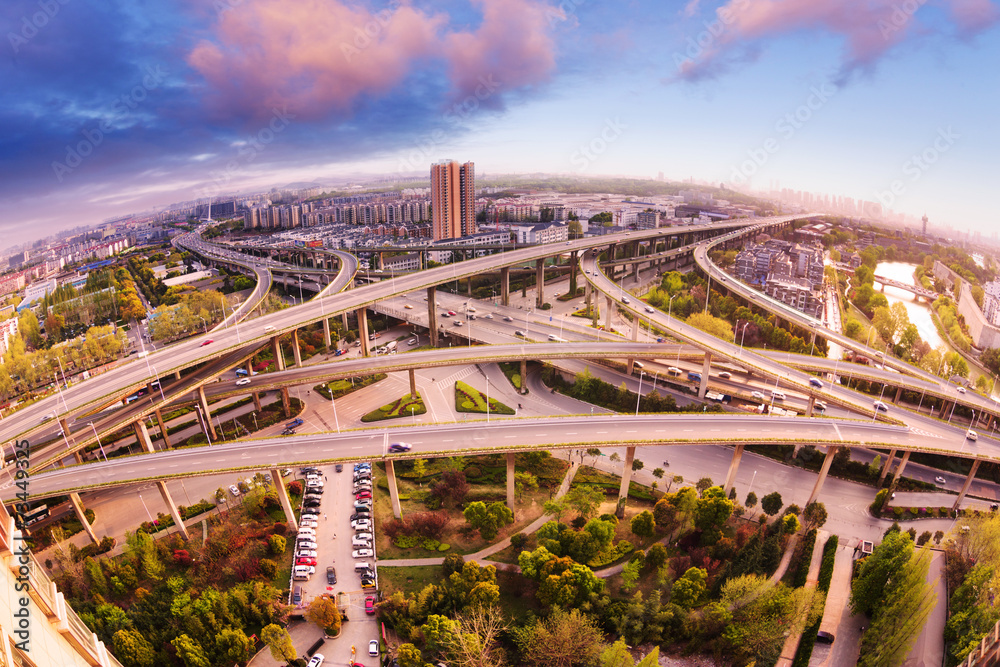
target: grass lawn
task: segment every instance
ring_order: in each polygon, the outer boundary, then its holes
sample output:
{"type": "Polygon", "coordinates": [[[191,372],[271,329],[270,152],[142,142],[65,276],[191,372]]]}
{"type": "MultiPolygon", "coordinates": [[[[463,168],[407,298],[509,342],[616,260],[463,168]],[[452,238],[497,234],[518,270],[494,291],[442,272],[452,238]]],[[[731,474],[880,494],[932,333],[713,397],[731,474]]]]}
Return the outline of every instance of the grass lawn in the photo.
{"type": "Polygon", "coordinates": [[[442,566],[438,565],[430,566],[392,567],[380,567],[378,573],[379,584],[384,597],[388,597],[397,591],[402,591],[408,598],[421,590],[428,584],[432,583],[439,584],[443,576],[442,566]]]}
{"type": "MultiPolygon", "coordinates": [[[[487,414],[485,394],[465,383],[458,381],[455,386],[455,395],[456,411],[461,412],[487,414]]],[[[515,415],[515,410],[491,397],[489,401],[489,412],[495,414],[515,415]]]]}
{"type": "Polygon", "coordinates": [[[419,393],[417,394],[407,394],[393,402],[385,405],[363,416],[361,420],[365,423],[390,419],[393,419],[426,413],[426,407],[419,393]]]}

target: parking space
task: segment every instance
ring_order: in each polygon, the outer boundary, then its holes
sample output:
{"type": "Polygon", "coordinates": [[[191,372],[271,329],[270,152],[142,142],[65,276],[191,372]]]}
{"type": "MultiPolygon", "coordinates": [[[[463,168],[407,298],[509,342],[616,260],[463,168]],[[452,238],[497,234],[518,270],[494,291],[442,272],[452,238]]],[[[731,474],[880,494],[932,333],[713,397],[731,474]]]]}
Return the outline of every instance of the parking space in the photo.
{"type": "Polygon", "coordinates": [[[302,468],[297,474],[306,487],[303,503],[302,526],[296,538],[304,567],[315,567],[315,572],[305,580],[292,583],[301,586],[301,600],[297,603],[303,610],[316,596],[335,595],[345,617],[340,636],[335,639],[328,639],[320,651],[328,662],[338,663],[351,661],[352,646],[355,650],[354,662],[370,667],[379,664],[378,659],[369,655],[369,642],[378,639],[378,626],[374,614],[377,580],[370,498],[373,491],[369,465],[357,467],[328,465],[317,468],[302,468]],[[366,563],[370,568],[360,569],[366,563]]]}

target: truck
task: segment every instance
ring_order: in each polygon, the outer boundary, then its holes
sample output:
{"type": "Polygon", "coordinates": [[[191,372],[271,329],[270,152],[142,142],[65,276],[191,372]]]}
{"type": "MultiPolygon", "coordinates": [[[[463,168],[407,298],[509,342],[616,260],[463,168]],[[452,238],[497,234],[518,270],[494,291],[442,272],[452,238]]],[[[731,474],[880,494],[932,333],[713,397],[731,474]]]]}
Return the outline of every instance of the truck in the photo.
{"type": "Polygon", "coordinates": [[[391,354],[395,352],[397,348],[397,341],[394,340],[389,342],[384,346],[386,354],[391,354]]]}
{"type": "Polygon", "coordinates": [[[721,403],[729,404],[732,398],[731,395],[725,394],[719,392],[711,391],[707,391],[705,395],[706,399],[721,403]]]}

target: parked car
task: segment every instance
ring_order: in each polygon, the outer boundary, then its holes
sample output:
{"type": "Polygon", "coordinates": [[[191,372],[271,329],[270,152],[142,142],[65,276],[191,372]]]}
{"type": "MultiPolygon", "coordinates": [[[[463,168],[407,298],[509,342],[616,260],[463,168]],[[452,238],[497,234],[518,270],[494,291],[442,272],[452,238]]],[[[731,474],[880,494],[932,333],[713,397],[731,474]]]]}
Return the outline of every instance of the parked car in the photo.
{"type": "Polygon", "coordinates": [[[363,548],[371,548],[372,544],[369,539],[363,539],[355,535],[352,539],[352,547],[363,548]]]}
{"type": "Polygon", "coordinates": [[[329,585],[333,585],[337,583],[337,579],[335,569],[333,566],[328,566],[326,569],[326,573],[327,581],[329,585]]]}
{"type": "Polygon", "coordinates": [[[352,558],[365,558],[373,556],[374,554],[373,550],[369,548],[360,548],[352,551],[352,558]]]}
{"type": "Polygon", "coordinates": [[[371,528],[371,524],[370,520],[362,519],[355,521],[351,522],[352,527],[356,530],[363,529],[367,530],[371,528]]]}
{"type": "Polygon", "coordinates": [[[369,499],[367,500],[361,500],[354,502],[354,510],[366,510],[370,511],[372,506],[371,500],[369,499]]]}
{"type": "Polygon", "coordinates": [[[318,653],[313,655],[306,667],[319,667],[324,663],[325,657],[321,654],[318,653]]]}
{"type": "Polygon", "coordinates": [[[379,640],[371,640],[369,643],[369,656],[373,657],[377,657],[379,654],[379,640]]]}
{"type": "Polygon", "coordinates": [[[358,531],[354,537],[365,540],[369,540],[369,541],[373,539],[372,533],[368,532],[358,531]]]}
{"type": "Polygon", "coordinates": [[[338,463],[338,464],[335,465],[335,472],[339,473],[342,472],[343,468],[343,465],[338,463]]]}
{"type": "Polygon", "coordinates": [[[375,596],[370,595],[365,597],[365,610],[366,614],[371,615],[375,615],[375,604],[376,600],[375,596]]]}
{"type": "Polygon", "coordinates": [[[314,566],[318,563],[315,557],[301,557],[296,559],[296,565],[305,565],[314,566]]]}
{"type": "Polygon", "coordinates": [[[314,558],[318,555],[316,550],[301,550],[295,552],[295,558],[314,558]]]}
{"type": "Polygon", "coordinates": [[[229,488],[230,493],[235,497],[240,495],[240,491],[236,485],[230,485],[229,488]]]}
{"type": "Polygon", "coordinates": [[[319,546],[313,541],[304,539],[297,542],[296,547],[297,550],[316,550],[319,546]]]}

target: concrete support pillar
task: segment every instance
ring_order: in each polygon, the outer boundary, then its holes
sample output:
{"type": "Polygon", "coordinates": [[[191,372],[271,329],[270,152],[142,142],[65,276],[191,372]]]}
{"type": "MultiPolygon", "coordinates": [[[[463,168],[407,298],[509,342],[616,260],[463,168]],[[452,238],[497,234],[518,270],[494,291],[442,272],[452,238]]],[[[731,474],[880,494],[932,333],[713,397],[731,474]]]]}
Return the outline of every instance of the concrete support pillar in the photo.
{"type": "Polygon", "coordinates": [[[292,416],[290,400],[290,396],[288,387],[283,387],[280,391],[281,395],[283,412],[285,418],[289,418],[292,416]]]}
{"type": "Polygon", "coordinates": [[[742,457],[744,449],[743,443],[735,446],[734,452],[727,475],[724,487],[724,491],[728,495],[730,491],[733,487],[735,482],[735,478],[738,471],[740,461],[742,457]]]}
{"type": "Polygon", "coordinates": [[[327,352],[329,352],[332,345],[331,332],[330,323],[328,318],[324,318],[323,322],[324,344],[327,352]]]}
{"type": "Polygon", "coordinates": [[[370,356],[369,335],[367,319],[367,309],[363,307],[356,310],[356,314],[358,322],[359,337],[361,344],[361,348],[362,356],[366,357],[370,356]]]}
{"type": "Polygon", "coordinates": [[[806,506],[816,501],[830,469],[835,454],[837,450],[837,446],[829,446],[813,489],[807,502],[806,506]]]}
{"type": "Polygon", "coordinates": [[[509,290],[510,284],[509,285],[510,267],[502,267],[500,272],[501,288],[501,304],[504,306],[510,306],[509,299],[510,294],[509,290]]]}
{"type": "Polygon", "coordinates": [[[579,268],[579,259],[578,252],[575,251],[571,253],[570,260],[569,289],[569,294],[574,297],[576,296],[577,286],[577,276],[579,268]]]}
{"type": "Polygon", "coordinates": [[[176,505],[173,501],[165,481],[158,481],[157,483],[161,496],[169,511],[180,534],[185,541],[189,540],[189,535],[186,527],[176,505]]]}
{"type": "Polygon", "coordinates": [[[710,352],[705,352],[700,384],[699,385],[698,395],[699,399],[704,399],[708,388],[708,380],[711,367],[712,356],[710,352]]]}
{"type": "Polygon", "coordinates": [[[634,459],[635,451],[635,446],[626,447],[626,455],[623,464],[623,470],[619,493],[619,502],[616,511],[616,515],[620,519],[624,517],[624,500],[627,499],[632,470],[632,463],[634,459]]]}
{"type": "Polygon", "coordinates": [[[168,432],[162,417],[162,410],[158,408],[155,412],[160,435],[164,442],[165,449],[170,449],[171,445],[168,432]]]}
{"type": "Polygon", "coordinates": [[[897,450],[892,447],[881,469],[877,485],[880,489],[883,482],[894,460],[897,450]]]}
{"type": "Polygon", "coordinates": [[[342,327],[345,332],[349,330],[349,325],[348,314],[346,311],[341,314],[342,327]]]}
{"type": "Polygon", "coordinates": [[[259,392],[254,391],[252,394],[256,411],[260,412],[262,409],[259,392]]]}
{"type": "Polygon", "coordinates": [[[211,415],[204,390],[203,386],[198,387],[198,398],[203,414],[204,418],[207,423],[208,429],[210,436],[213,441],[218,439],[214,426],[211,420],[211,415]]]}
{"type": "Polygon", "coordinates": [[[467,296],[471,298],[473,295],[473,290],[472,286],[473,286],[472,278],[471,276],[467,278],[467,296]]]}
{"type": "Polygon", "coordinates": [[[276,467],[270,469],[270,474],[286,518],[286,522],[291,531],[296,532],[298,527],[294,512],[289,496],[279,469],[276,467]]]}
{"type": "Polygon", "coordinates": [[[411,396],[415,396],[417,393],[416,383],[415,376],[415,369],[410,368],[408,372],[409,376],[410,388],[410,392],[411,396]]]}
{"type": "Polygon", "coordinates": [[[972,464],[970,471],[965,481],[953,506],[953,510],[958,510],[968,491],[979,467],[981,460],[979,459],[975,459],[972,464]]]}
{"type": "Polygon", "coordinates": [[[585,303],[588,310],[590,309],[592,300],[592,295],[593,291],[590,281],[585,281],[585,303]]]}
{"type": "Polygon", "coordinates": [[[910,457],[911,451],[905,451],[900,461],[900,462],[894,473],[890,486],[894,486],[898,480],[902,473],[910,457]]]}
{"type": "Polygon", "coordinates": [[[174,370],[174,378],[175,380],[179,380],[181,379],[181,375],[180,370],[176,370],[175,372],[174,370]]]}
{"type": "Polygon", "coordinates": [[[278,335],[271,338],[272,350],[276,365],[276,367],[279,372],[285,370],[284,360],[280,342],[278,335]]]}
{"type": "Polygon", "coordinates": [[[133,427],[138,443],[143,450],[147,452],[154,452],[155,450],[153,446],[149,435],[148,430],[143,422],[140,420],[133,423],[133,427]]]}
{"type": "Polygon", "coordinates": [[[902,394],[903,390],[902,386],[901,386],[897,388],[893,402],[893,403],[898,405],[900,401],[902,394]]]}
{"type": "Polygon", "coordinates": [[[437,347],[438,341],[437,313],[436,308],[436,288],[432,286],[426,289],[428,309],[428,325],[430,340],[431,347],[437,347]]]}
{"type": "Polygon", "coordinates": [[[294,364],[296,368],[301,368],[302,364],[301,352],[299,342],[298,328],[292,331],[292,347],[294,359],[294,364]]]}
{"type": "Polygon", "coordinates": [[[515,511],[515,453],[506,453],[506,469],[507,473],[506,478],[507,505],[511,512],[515,511]]]}
{"type": "Polygon", "coordinates": [[[397,485],[396,476],[394,469],[394,462],[388,459],[385,464],[387,476],[387,485],[389,490],[391,505],[394,517],[398,519],[401,518],[401,507],[397,485]]]}
{"type": "Polygon", "coordinates": [[[520,368],[521,386],[520,393],[523,394],[527,393],[526,381],[527,363],[527,359],[520,359],[520,368]]]}
{"type": "Polygon", "coordinates": [[[70,500],[76,515],[91,541],[95,544],[99,544],[100,541],[97,537],[92,526],[88,521],[85,514],[85,509],[78,493],[70,493],[70,500]]]}
{"type": "Polygon", "coordinates": [[[541,308],[544,303],[544,258],[536,259],[536,307],[541,308]]]}
{"type": "Polygon", "coordinates": [[[611,297],[607,295],[606,300],[605,326],[605,329],[610,332],[612,329],[611,323],[613,308],[614,310],[614,303],[611,297]]]}
{"type": "Polygon", "coordinates": [[[809,395],[808,399],[806,411],[806,416],[809,417],[813,416],[814,412],[814,409],[816,401],[815,396],[809,395]]]}

